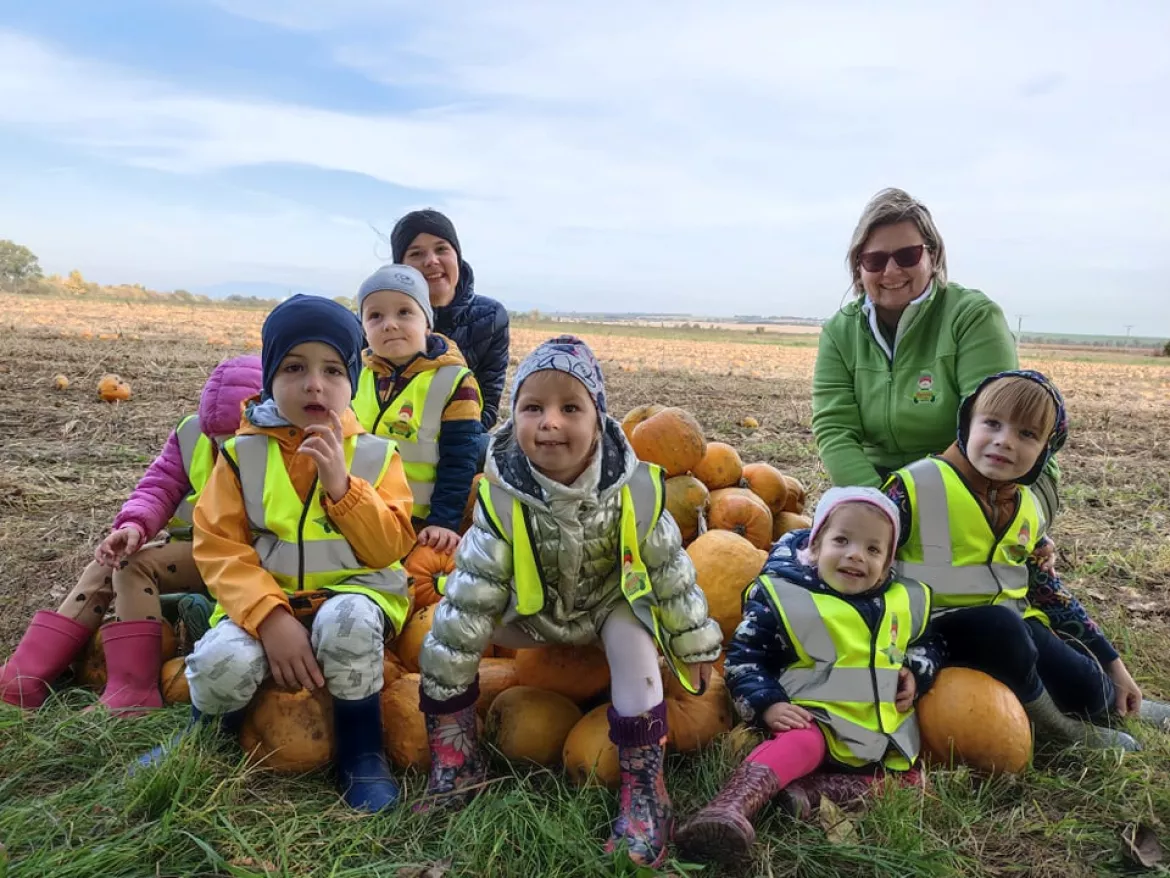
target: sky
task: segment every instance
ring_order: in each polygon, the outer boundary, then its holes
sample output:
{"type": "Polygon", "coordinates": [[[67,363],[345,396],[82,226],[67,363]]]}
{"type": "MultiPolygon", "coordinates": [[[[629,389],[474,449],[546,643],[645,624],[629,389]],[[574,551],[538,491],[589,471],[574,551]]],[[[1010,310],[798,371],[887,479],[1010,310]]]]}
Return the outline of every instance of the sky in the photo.
{"type": "Polygon", "coordinates": [[[247,284],[348,295],[390,252],[380,238],[405,211],[431,205],[452,217],[481,291],[516,309],[830,316],[849,294],[844,252],[865,201],[886,185],[904,188],[929,205],[946,240],[952,281],[985,291],[1027,330],[1170,336],[1170,4],[1162,0],[1034,0],[1028,4],[959,0],[727,0],[628,0],[401,3],[388,0],[8,0],[0,6],[0,235],[32,248],[48,273],[80,269],[89,280],[197,290],[247,284]]]}

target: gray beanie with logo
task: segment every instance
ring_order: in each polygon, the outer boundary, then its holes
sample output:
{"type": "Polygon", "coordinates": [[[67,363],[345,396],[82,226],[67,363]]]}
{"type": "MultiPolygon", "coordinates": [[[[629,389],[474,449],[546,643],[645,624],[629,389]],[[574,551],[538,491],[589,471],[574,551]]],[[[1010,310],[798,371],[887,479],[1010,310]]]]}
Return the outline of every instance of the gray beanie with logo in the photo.
{"type": "Polygon", "coordinates": [[[357,297],[357,313],[361,317],[364,300],[375,291],[391,291],[403,293],[416,301],[424,313],[428,329],[433,328],[433,311],[429,298],[428,284],[420,272],[411,266],[396,264],[388,264],[382,266],[360,285],[357,297]]]}

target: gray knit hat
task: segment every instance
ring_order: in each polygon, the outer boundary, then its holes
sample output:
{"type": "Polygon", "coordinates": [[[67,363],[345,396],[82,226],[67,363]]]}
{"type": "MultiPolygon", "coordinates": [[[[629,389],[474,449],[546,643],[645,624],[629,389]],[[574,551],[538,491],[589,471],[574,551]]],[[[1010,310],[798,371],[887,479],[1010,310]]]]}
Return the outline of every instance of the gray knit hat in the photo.
{"type": "Polygon", "coordinates": [[[512,407],[514,408],[522,383],[532,374],[539,371],[560,371],[572,376],[583,384],[597,408],[599,421],[603,424],[607,413],[605,386],[600,364],[587,344],[577,336],[563,335],[544,341],[520,363],[515,374],[512,395],[512,407]]]}
{"type": "Polygon", "coordinates": [[[428,285],[422,274],[416,269],[410,266],[398,264],[387,264],[378,269],[360,285],[357,297],[357,311],[360,318],[364,301],[372,293],[379,291],[395,291],[409,296],[417,302],[424,313],[428,329],[433,328],[433,311],[429,298],[428,285]]]}

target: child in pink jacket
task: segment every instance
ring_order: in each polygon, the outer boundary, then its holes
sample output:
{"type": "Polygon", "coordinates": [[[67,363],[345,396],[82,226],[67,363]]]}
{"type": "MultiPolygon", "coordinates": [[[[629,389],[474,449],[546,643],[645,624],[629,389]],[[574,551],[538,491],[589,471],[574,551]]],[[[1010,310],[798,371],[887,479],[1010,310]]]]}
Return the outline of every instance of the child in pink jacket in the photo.
{"type": "Polygon", "coordinates": [[[52,683],[76,657],[113,605],[114,620],[103,627],[102,636],[107,668],[107,683],[99,703],[124,715],[139,715],[149,708],[162,706],[160,687],[162,628],[160,593],[207,593],[192,558],[191,523],[192,509],[212,469],[219,446],[239,427],[242,402],[261,391],[262,377],[260,357],[246,356],[223,361],[213,370],[202,391],[197,415],[185,417],[168,437],[162,451],[147,469],[114,521],[111,533],[103,540],[75,586],[56,611],[37,611],[11,658],[0,669],[0,700],[31,710],[42,705],[52,683]]]}

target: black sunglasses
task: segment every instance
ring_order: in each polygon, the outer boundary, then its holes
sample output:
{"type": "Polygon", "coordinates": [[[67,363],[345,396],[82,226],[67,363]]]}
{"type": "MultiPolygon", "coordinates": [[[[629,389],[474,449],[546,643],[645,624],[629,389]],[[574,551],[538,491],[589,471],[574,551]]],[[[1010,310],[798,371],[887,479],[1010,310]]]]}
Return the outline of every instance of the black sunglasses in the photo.
{"type": "Polygon", "coordinates": [[[913,267],[919,264],[926,249],[925,243],[901,248],[891,252],[887,251],[872,251],[860,253],[858,260],[861,267],[870,272],[879,272],[884,271],[890,258],[893,258],[897,266],[904,269],[913,267]]]}

